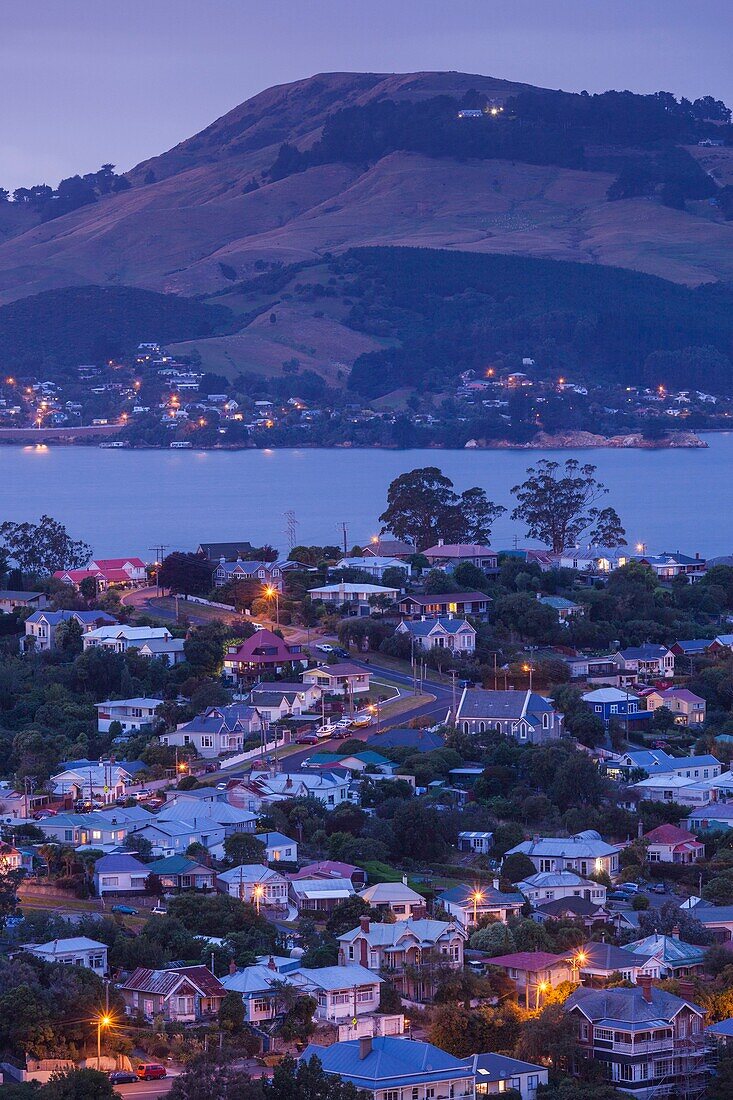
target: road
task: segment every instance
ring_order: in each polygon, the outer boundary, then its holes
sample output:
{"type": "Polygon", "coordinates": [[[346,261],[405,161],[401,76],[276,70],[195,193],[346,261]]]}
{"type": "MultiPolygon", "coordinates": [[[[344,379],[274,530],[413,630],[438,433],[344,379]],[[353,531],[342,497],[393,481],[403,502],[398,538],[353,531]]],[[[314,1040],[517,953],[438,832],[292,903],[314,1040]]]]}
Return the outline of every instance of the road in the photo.
{"type": "Polygon", "coordinates": [[[133,1097],[137,1100],[154,1100],[158,1097],[166,1095],[172,1087],[175,1077],[169,1074],[165,1079],[154,1081],[142,1081],[132,1084],[115,1086],[116,1091],[123,1097],[133,1097]]]}

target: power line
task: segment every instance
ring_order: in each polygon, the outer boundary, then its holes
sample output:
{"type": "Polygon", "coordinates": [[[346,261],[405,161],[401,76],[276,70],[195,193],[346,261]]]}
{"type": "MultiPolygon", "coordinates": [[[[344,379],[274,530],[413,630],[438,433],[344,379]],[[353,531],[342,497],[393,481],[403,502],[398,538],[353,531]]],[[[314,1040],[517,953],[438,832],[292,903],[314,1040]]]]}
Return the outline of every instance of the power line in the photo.
{"type": "Polygon", "coordinates": [[[297,529],[299,522],[293,509],[289,509],[284,512],[284,517],[286,521],[286,537],[289,551],[293,550],[297,542],[297,529]]]}

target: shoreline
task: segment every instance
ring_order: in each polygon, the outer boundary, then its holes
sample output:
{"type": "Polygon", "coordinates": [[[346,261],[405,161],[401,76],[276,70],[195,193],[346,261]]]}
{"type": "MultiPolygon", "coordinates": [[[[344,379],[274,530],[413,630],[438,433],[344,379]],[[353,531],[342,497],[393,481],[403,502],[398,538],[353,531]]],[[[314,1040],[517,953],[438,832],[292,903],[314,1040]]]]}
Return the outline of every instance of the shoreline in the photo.
{"type": "MultiPolygon", "coordinates": [[[[338,442],[330,445],[299,442],[261,446],[253,444],[204,446],[191,441],[191,447],[172,448],[169,444],[127,444],[121,447],[103,447],[109,450],[138,451],[194,451],[237,452],[251,450],[376,450],[380,451],[425,450],[460,452],[466,450],[524,450],[629,449],[647,450],[706,449],[710,445],[698,433],[686,432],[672,432],[658,439],[648,439],[638,432],[615,436],[602,436],[587,432],[575,432],[550,434],[540,433],[530,441],[493,440],[471,439],[463,446],[451,447],[434,442],[418,447],[402,448],[377,444],[357,444],[350,441],[338,442]]],[[[76,428],[38,429],[0,429],[0,446],[18,447],[49,446],[76,447],[105,446],[98,441],[114,434],[107,428],[96,427],[90,431],[76,428]]]]}

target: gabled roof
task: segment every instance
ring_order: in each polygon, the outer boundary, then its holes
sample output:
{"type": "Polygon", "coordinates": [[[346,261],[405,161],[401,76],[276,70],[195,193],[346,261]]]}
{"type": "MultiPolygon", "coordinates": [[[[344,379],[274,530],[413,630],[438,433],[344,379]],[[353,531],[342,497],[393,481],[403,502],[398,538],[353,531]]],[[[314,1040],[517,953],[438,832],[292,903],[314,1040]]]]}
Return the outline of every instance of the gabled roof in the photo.
{"type": "Polygon", "coordinates": [[[494,602],[487,594],[476,591],[458,591],[460,592],[422,594],[412,593],[405,594],[400,598],[400,603],[415,603],[420,607],[443,603],[486,602],[494,602]]]}
{"type": "Polygon", "coordinates": [[[360,892],[360,897],[371,905],[399,903],[409,903],[419,905],[424,904],[424,897],[402,882],[380,882],[373,885],[360,892]]]}
{"type": "Polygon", "coordinates": [[[545,712],[552,713],[554,708],[550,700],[536,693],[527,691],[499,691],[483,689],[473,689],[465,688],[459,704],[457,720],[468,718],[477,718],[503,720],[517,720],[528,715],[545,712]]]}
{"type": "Polygon", "coordinates": [[[479,906],[483,908],[487,906],[516,906],[521,907],[524,903],[524,899],[521,894],[517,892],[505,893],[488,884],[482,884],[477,887],[462,885],[455,886],[441,892],[439,896],[440,901],[461,905],[473,906],[474,896],[477,892],[481,895],[478,901],[479,906]]]}
{"type": "Polygon", "coordinates": [[[665,963],[674,966],[689,965],[701,962],[705,954],[706,948],[687,943],[674,936],[655,934],[625,945],[626,951],[645,958],[658,957],[665,963]]]}
{"type": "Polygon", "coordinates": [[[424,918],[416,920],[398,921],[392,924],[377,924],[371,923],[368,932],[358,927],[338,937],[340,941],[348,943],[364,937],[371,946],[396,946],[401,942],[413,939],[426,946],[436,943],[448,933],[463,935],[452,923],[424,918]]]}
{"type": "Polygon", "coordinates": [[[154,970],[142,967],[138,967],[120,988],[124,990],[140,992],[168,997],[184,981],[189,982],[204,997],[223,997],[226,991],[221,982],[203,964],[167,970],[154,970]]]}
{"type": "Polygon", "coordinates": [[[519,853],[531,856],[541,857],[596,858],[612,855],[617,850],[616,846],[604,842],[598,833],[593,830],[587,830],[566,838],[551,837],[547,838],[539,837],[524,841],[508,851],[507,855],[519,853]]]}
{"type": "Polygon", "coordinates": [[[682,650],[683,654],[699,654],[704,653],[706,649],[710,646],[712,639],[692,639],[690,640],[681,640],[674,643],[674,646],[682,650]]]}
{"type": "Polygon", "coordinates": [[[517,884],[519,889],[525,888],[534,889],[557,888],[563,887],[568,888],[599,888],[599,884],[582,877],[571,870],[565,870],[556,872],[539,872],[526,878],[517,884]]]}
{"type": "Polygon", "coordinates": [[[149,874],[148,867],[132,855],[120,854],[111,854],[100,857],[95,864],[95,874],[120,872],[124,873],[141,874],[149,874]]]}
{"type": "Polygon", "coordinates": [[[617,947],[611,944],[589,941],[583,945],[577,954],[582,953],[585,957],[579,969],[594,969],[612,972],[634,969],[643,966],[643,959],[636,957],[626,949],[617,947]]]}
{"type": "Polygon", "coordinates": [[[107,944],[83,936],[52,940],[42,944],[23,944],[23,949],[40,954],[65,954],[88,950],[98,951],[107,949],[107,944]]]}
{"type": "Polygon", "coordinates": [[[644,834],[643,839],[653,845],[674,845],[685,842],[690,842],[697,843],[693,834],[672,824],[662,824],[649,832],[644,834]]]}
{"type": "Polygon", "coordinates": [[[422,551],[423,555],[427,557],[454,559],[469,557],[496,556],[496,552],[492,550],[488,546],[480,544],[460,544],[436,544],[422,551]]]}
{"type": "Polygon", "coordinates": [[[301,1055],[301,1061],[308,1062],[314,1056],[319,1059],[325,1071],[352,1082],[358,1088],[372,1091],[429,1081],[447,1081],[460,1077],[473,1078],[473,1062],[460,1060],[428,1043],[404,1038],[379,1036],[373,1038],[370,1052],[362,1057],[359,1040],[349,1040],[326,1047],[310,1044],[301,1055]]]}
{"type": "Polygon", "coordinates": [[[215,877],[216,873],[213,869],[197,863],[181,855],[173,855],[155,861],[147,865],[148,872],[159,876],[166,875],[202,874],[215,877]]]}
{"type": "Polygon", "coordinates": [[[665,656],[669,651],[666,646],[653,644],[647,644],[637,647],[629,647],[618,651],[625,660],[650,660],[659,659],[665,656]]]}
{"type": "Polygon", "coordinates": [[[290,661],[297,652],[296,648],[291,649],[278,635],[266,629],[257,632],[238,645],[235,652],[229,653],[225,656],[226,660],[251,663],[272,663],[278,661],[290,661]]]}
{"type": "Polygon", "coordinates": [[[466,631],[475,634],[475,629],[465,619],[442,616],[436,618],[421,620],[404,620],[400,625],[400,629],[420,637],[425,637],[435,633],[443,632],[454,635],[460,632],[466,631]]]}
{"type": "Polygon", "coordinates": [[[283,876],[261,864],[252,864],[235,867],[223,872],[219,873],[218,878],[225,883],[243,884],[273,882],[282,881],[283,876]]]}
{"type": "Polygon", "coordinates": [[[646,1000],[639,986],[628,988],[618,987],[606,990],[578,989],[569,996],[564,1005],[566,1012],[577,1008],[592,1022],[609,1021],[630,1026],[647,1026],[656,1022],[670,1022],[685,1005],[702,1016],[705,1011],[693,1002],[676,996],[652,986],[650,994],[651,1001],[646,1000]]]}
{"type": "Polygon", "coordinates": [[[358,964],[350,963],[346,965],[337,965],[318,968],[301,968],[291,971],[289,975],[295,983],[300,984],[302,980],[305,983],[327,991],[334,991],[354,988],[355,986],[381,984],[384,980],[373,972],[358,964]]]}
{"type": "Polygon", "coordinates": [[[477,1084],[484,1082],[497,1082],[519,1076],[523,1074],[547,1073],[546,1067],[522,1061],[505,1055],[493,1053],[482,1053],[473,1056],[473,1063],[477,1084]]]}
{"type": "Polygon", "coordinates": [[[331,664],[322,665],[316,668],[308,670],[308,674],[312,674],[316,673],[331,676],[358,676],[369,675],[369,669],[365,669],[353,662],[344,661],[331,664]]]}
{"type": "Polygon", "coordinates": [[[568,964],[568,955],[559,955],[542,951],[524,951],[491,957],[491,965],[533,972],[549,968],[557,965],[568,964]]]}

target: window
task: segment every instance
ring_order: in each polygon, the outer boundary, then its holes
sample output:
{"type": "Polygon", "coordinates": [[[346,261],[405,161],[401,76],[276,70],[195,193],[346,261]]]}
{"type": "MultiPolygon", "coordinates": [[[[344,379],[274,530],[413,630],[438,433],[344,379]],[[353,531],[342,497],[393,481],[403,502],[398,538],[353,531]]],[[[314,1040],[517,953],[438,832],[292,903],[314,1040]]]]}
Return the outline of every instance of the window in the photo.
{"type": "Polygon", "coordinates": [[[352,961],[355,957],[355,950],[353,945],[349,945],[348,950],[348,958],[352,961]]]}
{"type": "Polygon", "coordinates": [[[594,1039],[604,1041],[613,1041],[614,1034],[613,1030],[599,1027],[594,1027],[594,1039]]]}
{"type": "Polygon", "coordinates": [[[542,725],[543,729],[548,729],[550,724],[549,717],[548,713],[543,713],[542,718],[542,725]]]}
{"type": "Polygon", "coordinates": [[[383,1100],[400,1100],[400,1091],[396,1089],[394,1090],[388,1090],[382,1093],[383,1100]]]}
{"type": "Polygon", "coordinates": [[[101,881],[102,887],[106,887],[113,888],[119,886],[119,880],[118,876],[102,876],[101,881]]]}
{"type": "Polygon", "coordinates": [[[214,741],[212,735],[202,735],[201,740],[201,748],[213,748],[214,741]]]}
{"type": "Polygon", "coordinates": [[[271,1002],[265,998],[256,998],[253,1002],[253,1011],[260,1014],[265,1013],[269,1013],[271,1009],[271,1002]]]}

